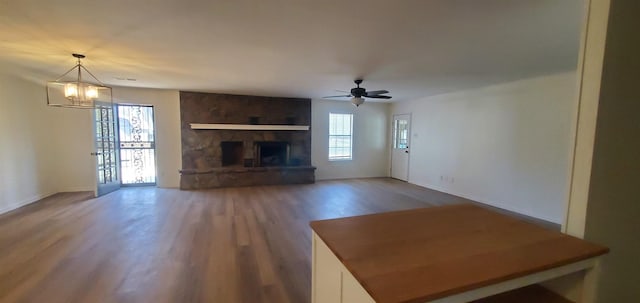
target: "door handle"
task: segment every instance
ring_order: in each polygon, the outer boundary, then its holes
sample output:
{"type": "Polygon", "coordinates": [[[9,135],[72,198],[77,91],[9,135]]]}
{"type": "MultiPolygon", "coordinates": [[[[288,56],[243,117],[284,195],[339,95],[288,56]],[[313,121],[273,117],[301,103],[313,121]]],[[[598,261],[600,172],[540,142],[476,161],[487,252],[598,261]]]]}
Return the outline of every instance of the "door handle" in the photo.
{"type": "Polygon", "coordinates": [[[404,152],[408,154],[410,152],[408,150],[404,150],[406,151],[404,152]]]}
{"type": "Polygon", "coordinates": [[[90,155],[93,156],[97,156],[102,154],[98,152],[97,152],[91,152],[90,155]]]}

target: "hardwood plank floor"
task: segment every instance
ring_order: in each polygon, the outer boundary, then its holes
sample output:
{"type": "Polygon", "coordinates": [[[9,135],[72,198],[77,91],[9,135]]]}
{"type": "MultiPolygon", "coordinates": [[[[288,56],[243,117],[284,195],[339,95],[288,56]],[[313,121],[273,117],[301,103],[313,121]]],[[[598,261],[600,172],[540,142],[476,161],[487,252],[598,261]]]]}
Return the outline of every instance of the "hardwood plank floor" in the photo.
{"type": "Polygon", "coordinates": [[[39,202],[0,216],[0,302],[309,302],[311,278],[310,268],[311,244],[309,221],[439,205],[472,202],[465,199],[386,178],[326,181],[308,185],[270,186],[189,191],[148,187],[123,189],[99,198],[88,198],[82,194],[58,194],[39,202]]]}

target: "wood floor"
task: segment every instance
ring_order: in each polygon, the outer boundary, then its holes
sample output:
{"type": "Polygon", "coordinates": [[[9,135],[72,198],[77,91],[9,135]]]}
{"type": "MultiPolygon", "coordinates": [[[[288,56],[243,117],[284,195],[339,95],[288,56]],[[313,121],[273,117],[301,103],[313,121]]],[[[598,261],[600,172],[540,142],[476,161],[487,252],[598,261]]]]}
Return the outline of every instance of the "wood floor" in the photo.
{"type": "Polygon", "coordinates": [[[384,178],[330,181],[306,185],[250,187],[195,191],[184,191],[149,187],[123,189],[99,198],[92,199],[80,194],[59,194],[0,217],[0,302],[249,302],[309,302],[311,281],[310,265],[311,247],[309,221],[405,209],[469,202],[465,199],[384,178]]]}

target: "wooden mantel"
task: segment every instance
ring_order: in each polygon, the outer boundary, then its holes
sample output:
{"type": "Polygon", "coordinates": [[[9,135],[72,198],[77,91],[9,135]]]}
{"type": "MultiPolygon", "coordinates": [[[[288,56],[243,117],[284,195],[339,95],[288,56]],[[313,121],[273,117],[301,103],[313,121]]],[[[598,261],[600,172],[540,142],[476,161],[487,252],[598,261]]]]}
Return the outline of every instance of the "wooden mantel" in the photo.
{"type": "Polygon", "coordinates": [[[307,125],[271,125],[237,124],[212,124],[194,123],[190,123],[191,129],[198,130],[253,130],[276,131],[308,131],[310,127],[307,125]]]}

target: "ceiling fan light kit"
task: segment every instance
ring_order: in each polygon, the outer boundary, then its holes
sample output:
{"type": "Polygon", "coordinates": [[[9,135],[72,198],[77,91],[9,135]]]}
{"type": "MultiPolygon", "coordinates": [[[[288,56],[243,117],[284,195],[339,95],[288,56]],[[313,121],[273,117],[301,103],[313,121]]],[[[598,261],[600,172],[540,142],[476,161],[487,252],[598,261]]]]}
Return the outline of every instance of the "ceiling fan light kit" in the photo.
{"type": "Polygon", "coordinates": [[[353,97],[351,100],[351,102],[354,106],[359,107],[359,105],[363,104],[365,100],[363,99],[365,98],[359,97],[353,97]]]}
{"type": "Polygon", "coordinates": [[[77,64],[55,80],[47,82],[47,105],[56,107],[79,108],[95,108],[97,101],[107,103],[111,106],[113,102],[112,95],[112,88],[105,85],[100,81],[88,70],[83,66],[81,60],[86,57],[81,54],[72,54],[73,57],[77,58],[77,64]]]}
{"type": "Polygon", "coordinates": [[[389,93],[389,91],[385,90],[367,91],[365,88],[361,88],[360,85],[363,81],[362,79],[358,79],[353,82],[358,86],[351,89],[349,95],[327,96],[323,98],[343,98],[347,97],[351,98],[351,102],[354,106],[358,107],[359,105],[363,104],[365,100],[364,98],[385,99],[391,99],[391,96],[383,95],[389,93]]]}

